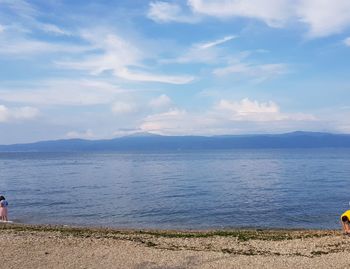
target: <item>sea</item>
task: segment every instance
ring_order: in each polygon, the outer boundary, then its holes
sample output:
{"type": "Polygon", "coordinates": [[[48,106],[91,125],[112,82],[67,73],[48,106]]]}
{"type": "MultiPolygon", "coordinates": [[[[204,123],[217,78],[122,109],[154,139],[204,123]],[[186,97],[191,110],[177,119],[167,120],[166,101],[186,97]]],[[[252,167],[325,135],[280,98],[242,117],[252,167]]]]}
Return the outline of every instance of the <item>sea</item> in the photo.
{"type": "Polygon", "coordinates": [[[328,149],[278,149],[187,151],[159,152],[72,152],[66,153],[0,153],[0,193],[8,199],[10,219],[20,223],[39,224],[52,224],[143,229],[219,229],[242,228],[308,228],[327,229],[340,228],[339,215],[349,208],[350,194],[350,149],[328,149]]]}

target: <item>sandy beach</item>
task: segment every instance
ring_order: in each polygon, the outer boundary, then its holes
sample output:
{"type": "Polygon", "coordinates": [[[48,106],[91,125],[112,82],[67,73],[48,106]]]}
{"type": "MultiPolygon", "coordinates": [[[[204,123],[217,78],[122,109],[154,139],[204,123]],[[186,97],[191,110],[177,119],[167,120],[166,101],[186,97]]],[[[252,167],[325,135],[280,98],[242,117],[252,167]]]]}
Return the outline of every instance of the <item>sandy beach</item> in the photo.
{"type": "Polygon", "coordinates": [[[192,268],[350,268],[350,237],[343,235],[340,231],[292,230],[234,230],[212,231],[174,231],[128,230],[81,228],[50,226],[38,226],[7,224],[0,224],[1,268],[136,268],[167,269],[192,268]]]}

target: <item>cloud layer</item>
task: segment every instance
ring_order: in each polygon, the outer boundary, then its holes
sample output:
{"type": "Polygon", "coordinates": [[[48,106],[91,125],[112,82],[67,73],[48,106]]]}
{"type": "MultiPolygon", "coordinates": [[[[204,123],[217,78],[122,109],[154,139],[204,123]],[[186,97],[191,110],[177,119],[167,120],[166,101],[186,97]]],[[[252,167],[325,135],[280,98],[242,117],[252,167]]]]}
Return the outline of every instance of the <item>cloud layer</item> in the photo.
{"type": "Polygon", "coordinates": [[[173,84],[186,84],[194,80],[194,76],[184,75],[166,75],[153,72],[150,72],[143,62],[150,56],[142,49],[136,46],[134,42],[130,42],[115,34],[105,34],[100,29],[96,29],[91,32],[91,30],[88,32],[84,31],[81,36],[84,40],[90,43],[92,49],[94,49],[101,52],[90,55],[79,61],[72,61],[58,62],[59,66],[71,69],[86,70],[90,72],[90,74],[99,75],[107,71],[111,71],[117,77],[127,80],[145,82],[157,82],[173,84]]]}
{"type": "Polygon", "coordinates": [[[332,131],[350,131],[347,110],[340,108],[349,106],[350,94],[348,90],[349,81],[347,73],[350,42],[350,1],[340,0],[185,0],[180,1],[148,0],[138,4],[134,1],[124,0],[99,1],[89,0],[83,7],[79,1],[52,1],[0,0],[0,131],[7,135],[0,137],[0,144],[6,142],[27,141],[50,138],[103,138],[146,131],[164,134],[177,134],[181,135],[198,134],[206,135],[244,133],[272,133],[299,130],[332,131]]]}
{"type": "Polygon", "coordinates": [[[294,128],[298,127],[304,127],[311,123],[318,121],[313,115],[301,113],[285,113],[281,112],[279,107],[274,101],[264,102],[260,102],[246,98],[237,102],[223,99],[213,106],[210,110],[200,113],[177,108],[172,108],[165,112],[150,115],[146,117],[140,127],[142,131],[164,134],[178,135],[191,134],[205,135],[222,134],[228,134],[250,132],[255,132],[259,131],[266,132],[271,128],[275,129],[279,125],[279,131],[289,131],[294,128]]]}
{"type": "Polygon", "coordinates": [[[150,5],[150,10],[148,16],[156,22],[197,22],[206,17],[214,17],[219,19],[240,18],[256,19],[263,22],[271,27],[286,27],[290,24],[297,24],[302,23],[308,27],[308,33],[309,37],[322,37],[338,33],[350,27],[350,2],[346,0],[248,0],[187,0],[187,6],[191,11],[192,15],[184,14],[184,7],[176,4],[168,4],[162,1],[152,2],[150,5]]]}
{"type": "Polygon", "coordinates": [[[30,120],[36,118],[39,114],[39,110],[36,108],[27,106],[23,107],[12,107],[10,108],[4,105],[0,105],[0,123],[3,122],[10,122],[15,121],[30,120]]]}

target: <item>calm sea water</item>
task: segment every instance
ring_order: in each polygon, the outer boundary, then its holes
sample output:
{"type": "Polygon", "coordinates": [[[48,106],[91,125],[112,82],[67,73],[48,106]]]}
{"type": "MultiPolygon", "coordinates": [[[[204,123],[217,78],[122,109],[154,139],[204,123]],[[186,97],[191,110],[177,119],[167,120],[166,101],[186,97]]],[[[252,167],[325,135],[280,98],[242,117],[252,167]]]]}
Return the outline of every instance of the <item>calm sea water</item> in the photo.
{"type": "Polygon", "coordinates": [[[191,151],[187,152],[157,153],[0,153],[0,190],[8,199],[11,218],[23,223],[42,223],[143,228],[185,228],[189,229],[246,227],[325,228],[339,228],[339,215],[349,207],[350,195],[350,149],[300,149],[290,150],[279,150],[191,151]]]}

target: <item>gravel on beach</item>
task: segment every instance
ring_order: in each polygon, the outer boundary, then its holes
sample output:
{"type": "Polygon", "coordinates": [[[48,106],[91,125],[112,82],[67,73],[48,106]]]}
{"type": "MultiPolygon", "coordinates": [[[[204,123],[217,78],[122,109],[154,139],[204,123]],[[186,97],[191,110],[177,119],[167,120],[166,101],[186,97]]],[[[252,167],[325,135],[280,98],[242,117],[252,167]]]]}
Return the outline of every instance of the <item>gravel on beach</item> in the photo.
{"type": "Polygon", "coordinates": [[[12,225],[1,225],[0,226],[0,268],[18,269],[23,268],[29,269],[48,268],[130,268],[141,269],[145,268],[156,269],[207,268],[341,268],[350,268],[350,238],[339,231],[292,230],[257,230],[191,231],[146,231],[80,228],[48,226],[12,225]]]}

